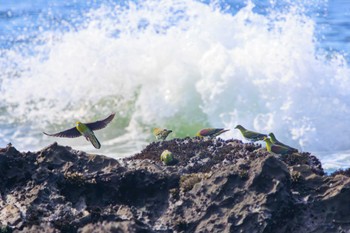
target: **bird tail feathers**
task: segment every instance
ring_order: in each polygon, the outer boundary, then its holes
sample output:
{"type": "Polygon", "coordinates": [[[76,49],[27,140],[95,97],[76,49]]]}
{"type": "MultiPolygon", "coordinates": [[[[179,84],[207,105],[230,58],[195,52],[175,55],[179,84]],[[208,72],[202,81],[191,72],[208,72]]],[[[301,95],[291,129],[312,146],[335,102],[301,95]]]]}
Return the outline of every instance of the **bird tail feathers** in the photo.
{"type": "Polygon", "coordinates": [[[101,145],[100,143],[94,134],[91,135],[90,134],[88,138],[87,136],[87,140],[91,142],[93,146],[97,149],[100,149],[101,145]]]}

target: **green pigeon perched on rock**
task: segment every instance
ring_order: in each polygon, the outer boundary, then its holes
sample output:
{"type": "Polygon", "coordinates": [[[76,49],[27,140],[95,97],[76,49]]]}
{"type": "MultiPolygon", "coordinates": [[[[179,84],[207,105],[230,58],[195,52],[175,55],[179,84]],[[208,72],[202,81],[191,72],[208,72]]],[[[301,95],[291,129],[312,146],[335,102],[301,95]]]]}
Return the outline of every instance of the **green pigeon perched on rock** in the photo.
{"type": "Polygon", "coordinates": [[[153,130],[153,134],[156,138],[158,140],[162,140],[164,141],[167,137],[172,131],[172,130],[165,129],[161,128],[154,128],[153,130]]]}
{"type": "Polygon", "coordinates": [[[266,137],[263,139],[266,143],[266,148],[268,152],[273,152],[273,153],[282,155],[291,154],[296,151],[291,149],[280,145],[274,144],[271,142],[269,138],[266,137]]]}
{"type": "Polygon", "coordinates": [[[201,137],[209,137],[213,138],[227,131],[229,131],[229,129],[217,128],[206,128],[201,130],[196,133],[196,136],[201,137]]]}
{"type": "Polygon", "coordinates": [[[172,152],[171,152],[168,150],[164,150],[161,155],[160,158],[160,159],[163,163],[165,165],[169,165],[173,162],[174,158],[172,152]]]}
{"type": "Polygon", "coordinates": [[[114,113],[105,118],[105,119],[89,123],[86,123],[76,122],[76,126],[70,129],[60,132],[52,134],[47,133],[43,132],[45,135],[57,137],[62,137],[73,138],[81,136],[84,136],[87,140],[91,142],[93,146],[97,149],[100,149],[101,145],[97,138],[96,137],[93,131],[101,129],[106,127],[113,119],[115,115],[115,113],[114,113]]]}
{"type": "Polygon", "coordinates": [[[235,128],[235,129],[239,129],[244,138],[252,142],[263,140],[264,140],[264,137],[268,137],[266,136],[268,135],[252,131],[246,129],[242,126],[241,125],[237,125],[235,128]]]}
{"type": "Polygon", "coordinates": [[[297,152],[299,151],[295,148],[294,148],[282,143],[276,139],[275,135],[273,133],[269,133],[270,140],[272,143],[273,144],[282,146],[290,149],[294,151],[292,152],[297,152]]]}

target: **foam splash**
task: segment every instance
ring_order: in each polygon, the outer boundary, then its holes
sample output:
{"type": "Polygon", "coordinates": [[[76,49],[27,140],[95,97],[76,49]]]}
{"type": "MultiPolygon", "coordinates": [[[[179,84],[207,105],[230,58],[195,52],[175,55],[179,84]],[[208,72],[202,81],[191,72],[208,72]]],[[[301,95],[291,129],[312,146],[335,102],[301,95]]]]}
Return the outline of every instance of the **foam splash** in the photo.
{"type": "MultiPolygon", "coordinates": [[[[159,2],[148,0],[138,4],[132,3],[123,7],[116,5],[105,5],[84,15],[85,23],[74,30],[62,33],[46,31],[38,38],[42,43],[29,55],[17,49],[2,51],[1,66],[1,109],[0,124],[9,127],[3,138],[10,138],[16,147],[26,149],[39,148],[53,140],[42,135],[41,131],[53,132],[73,126],[76,119],[87,122],[105,117],[111,112],[118,112],[115,121],[105,130],[96,133],[101,140],[104,152],[113,156],[132,154],[137,151],[152,139],[151,127],[170,127],[175,131],[170,137],[193,136],[197,130],[205,126],[226,127],[233,130],[222,136],[241,138],[239,132],[233,129],[236,124],[242,124],[247,128],[267,133],[272,131],[282,141],[303,150],[310,151],[344,150],[350,148],[350,117],[350,94],[346,89],[350,84],[349,69],[343,56],[339,54],[326,54],[318,49],[315,34],[315,22],[295,8],[282,12],[271,11],[267,16],[255,12],[255,6],[251,1],[236,13],[222,12],[214,6],[195,1],[173,0],[159,2]]],[[[80,138],[59,142],[88,150],[88,143],[80,138]]]]}

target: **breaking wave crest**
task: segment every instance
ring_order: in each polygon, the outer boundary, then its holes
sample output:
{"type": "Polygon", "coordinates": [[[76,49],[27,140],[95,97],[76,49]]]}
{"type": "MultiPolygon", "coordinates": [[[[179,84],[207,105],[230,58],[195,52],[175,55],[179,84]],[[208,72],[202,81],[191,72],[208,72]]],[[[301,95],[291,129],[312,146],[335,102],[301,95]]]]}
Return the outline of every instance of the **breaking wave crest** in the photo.
{"type": "MultiPolygon", "coordinates": [[[[193,136],[198,129],[209,126],[230,128],[232,130],[222,136],[241,138],[239,132],[233,129],[236,124],[241,124],[250,129],[263,132],[274,132],[279,139],[302,150],[311,151],[350,150],[350,93],[347,88],[350,84],[349,68],[343,55],[324,51],[319,48],[315,28],[315,21],[297,6],[290,6],[261,13],[251,1],[236,9],[225,8],[220,5],[186,0],[148,1],[139,3],[115,4],[104,4],[79,16],[79,24],[62,31],[42,30],[29,43],[1,50],[0,66],[3,72],[0,77],[0,125],[2,129],[2,142],[10,141],[21,149],[37,149],[53,140],[40,133],[44,131],[54,132],[73,126],[76,119],[85,122],[105,117],[112,112],[117,112],[116,118],[110,126],[96,133],[102,143],[103,153],[120,156],[136,152],[152,139],[151,127],[168,127],[175,131],[170,137],[193,136]]],[[[63,143],[87,150],[92,149],[83,139],[61,139],[63,143]]]]}

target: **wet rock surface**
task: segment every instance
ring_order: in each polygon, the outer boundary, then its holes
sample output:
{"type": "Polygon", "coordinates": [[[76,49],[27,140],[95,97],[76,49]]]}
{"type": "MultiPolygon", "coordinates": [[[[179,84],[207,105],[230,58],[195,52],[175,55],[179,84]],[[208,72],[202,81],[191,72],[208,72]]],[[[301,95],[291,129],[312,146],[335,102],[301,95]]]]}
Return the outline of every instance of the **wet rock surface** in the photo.
{"type": "Polygon", "coordinates": [[[308,153],[303,153],[281,156],[270,154],[258,144],[246,143],[236,140],[204,140],[197,137],[150,143],[142,152],[119,161],[102,155],[93,155],[62,146],[55,143],[37,152],[20,152],[10,145],[0,150],[0,232],[176,232],[328,232],[350,232],[350,179],[347,171],[339,171],[331,175],[325,175],[318,159],[308,153]],[[166,149],[172,152],[175,158],[174,162],[169,166],[165,166],[160,160],[161,153],[166,149]]]}

